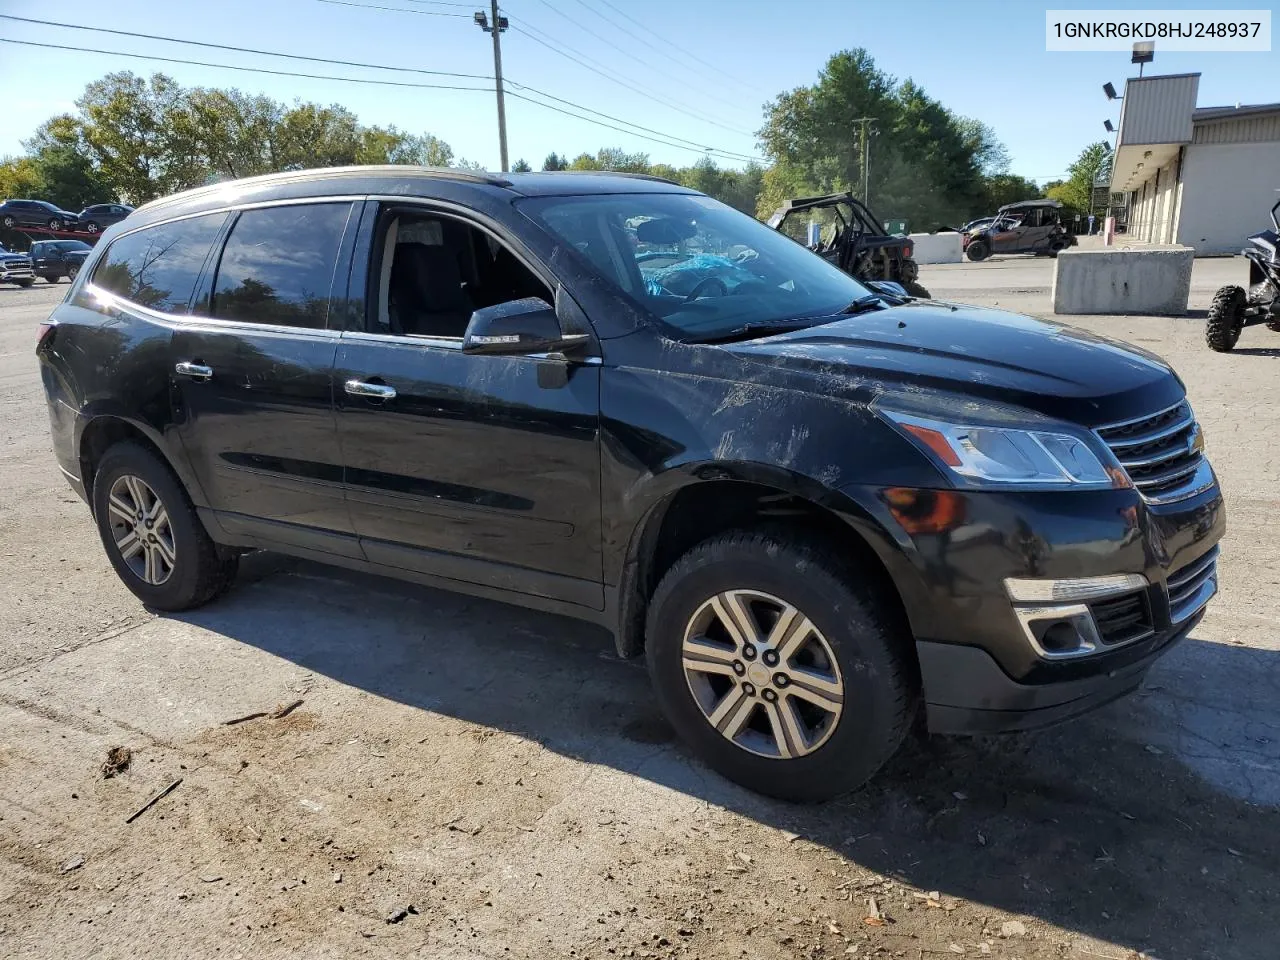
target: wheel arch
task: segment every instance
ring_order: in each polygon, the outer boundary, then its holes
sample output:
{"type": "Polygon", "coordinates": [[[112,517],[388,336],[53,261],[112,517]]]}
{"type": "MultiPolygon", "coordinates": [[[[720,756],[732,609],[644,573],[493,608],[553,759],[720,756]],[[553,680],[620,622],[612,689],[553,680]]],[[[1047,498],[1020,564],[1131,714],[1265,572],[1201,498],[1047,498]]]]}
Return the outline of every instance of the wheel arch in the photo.
{"type": "MultiPolygon", "coordinates": [[[[793,524],[799,533],[833,547],[840,556],[848,558],[850,567],[874,579],[893,615],[907,635],[911,632],[907,600],[914,596],[910,566],[881,524],[852,498],[812,478],[780,468],[753,464],[706,464],[695,470],[681,471],[681,483],[668,479],[634,525],[627,543],[617,582],[615,641],[620,658],[636,657],[644,650],[644,628],[649,600],[666,570],[693,545],[727,530],[782,523],[793,524]]],[[[915,664],[914,646],[908,653],[915,664]]]]}
{"type": "Polygon", "coordinates": [[[109,449],[122,442],[131,441],[152,451],[169,467],[197,506],[203,505],[203,498],[198,486],[183,464],[171,455],[162,434],[152,426],[114,412],[101,412],[94,414],[81,414],[81,425],[75,447],[86,498],[92,511],[93,499],[93,485],[98,464],[109,449]]]}

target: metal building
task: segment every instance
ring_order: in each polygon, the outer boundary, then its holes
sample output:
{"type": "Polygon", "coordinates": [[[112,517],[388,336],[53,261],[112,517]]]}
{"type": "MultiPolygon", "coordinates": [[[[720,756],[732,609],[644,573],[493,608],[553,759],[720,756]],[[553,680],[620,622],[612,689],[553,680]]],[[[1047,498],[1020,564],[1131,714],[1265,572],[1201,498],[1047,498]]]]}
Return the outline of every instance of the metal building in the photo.
{"type": "Polygon", "coordinates": [[[1199,255],[1230,254],[1240,251],[1247,236],[1269,226],[1268,212],[1280,189],[1280,103],[1196,108],[1199,73],[1131,78],[1126,83],[1111,174],[1111,190],[1128,196],[1128,238],[1155,243],[1175,243],[1193,247],[1199,255]]]}

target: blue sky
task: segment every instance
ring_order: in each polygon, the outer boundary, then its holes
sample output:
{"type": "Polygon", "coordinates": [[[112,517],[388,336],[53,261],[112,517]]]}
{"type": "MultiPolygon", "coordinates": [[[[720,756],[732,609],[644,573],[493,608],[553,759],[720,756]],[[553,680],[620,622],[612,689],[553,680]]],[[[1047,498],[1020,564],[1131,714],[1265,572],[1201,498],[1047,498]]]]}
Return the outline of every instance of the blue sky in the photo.
{"type": "MultiPolygon", "coordinates": [[[[510,80],[682,140],[744,156],[756,155],[762,105],[780,91],[812,83],[829,54],[848,47],[866,46],[881,68],[901,79],[911,78],[956,112],[988,122],[1011,151],[1013,172],[1041,181],[1060,177],[1083,145],[1104,137],[1103,119],[1118,120],[1119,104],[1107,103],[1099,87],[1109,79],[1119,88],[1133,69],[1124,53],[1049,53],[1044,50],[1045,8],[1104,8],[1101,0],[889,0],[607,0],[510,0],[502,6],[513,27],[503,37],[504,71],[510,80]],[[582,66],[548,48],[548,42],[598,66],[582,66]],[[602,77],[597,67],[608,67],[621,84],[602,77]]],[[[409,82],[483,86],[485,81],[329,66],[0,20],[0,38],[167,56],[184,62],[164,63],[0,43],[0,85],[6,104],[0,130],[0,156],[21,151],[20,141],[49,116],[70,109],[86,83],[112,70],[164,71],[186,85],[233,86],[286,101],[301,99],[346,105],[364,121],[439,135],[462,157],[499,168],[493,92],[385,87],[214,69],[190,64],[189,60],[409,82]]],[[[491,74],[491,40],[469,19],[476,6],[456,0],[168,0],[59,0],[0,0],[0,13],[314,56],[455,73],[491,74]],[[382,11],[373,6],[405,8],[417,13],[382,11]]],[[[507,107],[511,160],[524,157],[537,168],[549,150],[573,154],[607,145],[648,152],[654,162],[691,163],[699,152],[660,144],[508,98],[507,107]]],[[[1201,71],[1200,105],[1221,105],[1280,98],[1280,87],[1258,79],[1277,76],[1280,53],[1164,53],[1158,48],[1153,73],[1201,71]]],[[[1125,9],[1238,8],[1261,4],[1127,0],[1125,9]]]]}

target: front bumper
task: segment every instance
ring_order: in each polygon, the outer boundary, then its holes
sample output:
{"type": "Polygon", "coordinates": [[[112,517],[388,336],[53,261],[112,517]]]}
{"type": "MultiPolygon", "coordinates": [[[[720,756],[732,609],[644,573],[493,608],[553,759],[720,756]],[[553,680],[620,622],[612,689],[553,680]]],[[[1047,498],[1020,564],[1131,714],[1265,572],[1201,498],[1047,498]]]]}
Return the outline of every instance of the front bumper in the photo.
{"type": "Polygon", "coordinates": [[[1101,707],[1137,689],[1153,663],[1199,624],[1203,610],[1159,638],[1155,647],[1138,660],[1107,672],[1064,682],[1040,684],[1020,684],[1010,678],[989,654],[979,648],[922,641],[916,645],[926,692],[926,723],[931,733],[976,735],[1029,730],[1055,724],[1101,707]]]}
{"type": "Polygon", "coordinates": [[[1215,483],[1193,496],[1170,503],[1149,502],[1134,489],[1085,492],[1018,492],[845,488],[896,542],[874,544],[900,594],[916,645],[930,729],[952,732],[1015,730],[1055,722],[1110,701],[1138,685],[1149,666],[1197,623],[1216,585],[1214,559],[1227,522],[1221,492],[1215,483]],[[1061,611],[1046,599],[1044,609],[1012,599],[1006,582],[1110,578],[1141,574],[1136,586],[1078,604],[1100,629],[1094,646],[1078,655],[1049,653],[1031,632],[1032,613],[1061,611]]]}

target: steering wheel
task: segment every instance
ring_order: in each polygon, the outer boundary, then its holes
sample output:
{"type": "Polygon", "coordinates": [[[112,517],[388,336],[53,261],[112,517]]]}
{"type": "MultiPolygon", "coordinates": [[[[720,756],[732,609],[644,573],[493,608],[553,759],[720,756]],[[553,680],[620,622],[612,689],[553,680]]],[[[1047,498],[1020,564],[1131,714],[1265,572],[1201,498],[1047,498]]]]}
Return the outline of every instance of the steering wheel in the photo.
{"type": "Polygon", "coordinates": [[[685,299],[685,303],[698,299],[704,287],[709,287],[714,284],[719,287],[719,296],[724,296],[728,294],[728,290],[727,286],[721,278],[712,276],[713,277],[706,277],[696,283],[685,299]]]}

